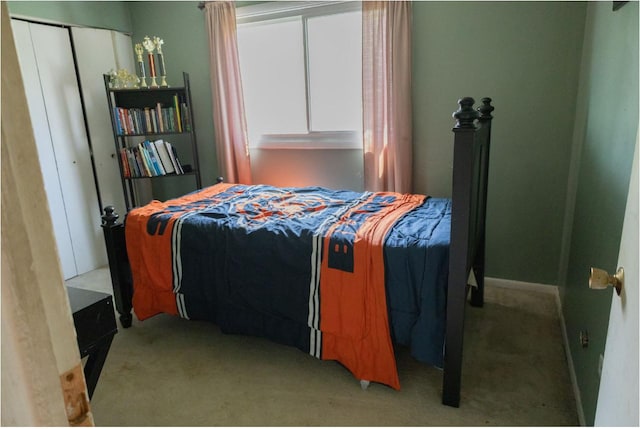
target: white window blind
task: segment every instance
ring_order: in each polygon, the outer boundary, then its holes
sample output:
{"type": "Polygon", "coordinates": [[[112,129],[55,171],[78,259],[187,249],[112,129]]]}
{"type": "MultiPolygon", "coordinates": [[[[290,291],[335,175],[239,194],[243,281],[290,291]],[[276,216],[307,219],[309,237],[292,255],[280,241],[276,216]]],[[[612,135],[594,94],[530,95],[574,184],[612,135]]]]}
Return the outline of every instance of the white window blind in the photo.
{"type": "Polygon", "coordinates": [[[239,55],[250,146],[264,148],[362,148],[361,45],[361,15],[360,4],[350,2],[331,4],[316,2],[275,2],[239,8],[237,13],[239,55]]]}

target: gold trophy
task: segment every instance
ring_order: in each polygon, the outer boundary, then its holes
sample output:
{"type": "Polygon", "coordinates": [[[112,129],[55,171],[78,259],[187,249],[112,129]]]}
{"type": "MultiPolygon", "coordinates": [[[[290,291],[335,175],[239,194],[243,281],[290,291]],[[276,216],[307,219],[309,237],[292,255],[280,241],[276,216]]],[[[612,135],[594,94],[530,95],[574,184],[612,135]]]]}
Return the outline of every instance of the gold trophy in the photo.
{"type": "Polygon", "coordinates": [[[149,72],[151,80],[149,87],[152,88],[157,88],[158,86],[156,79],[157,73],[156,74],[155,59],[153,53],[155,46],[154,42],[147,36],[145,36],[142,44],[147,51],[147,53],[149,64],[149,68],[150,68],[149,72]]]}
{"type": "Polygon", "coordinates": [[[112,70],[109,72],[110,78],[110,87],[114,89],[131,88],[139,88],[138,83],[141,80],[135,75],[131,74],[125,69],[120,69],[116,71],[112,70]]]}
{"type": "Polygon", "coordinates": [[[140,88],[147,88],[146,78],[146,74],[144,62],[142,55],[144,51],[142,44],[138,43],[134,45],[134,49],[137,55],[137,61],[140,83],[140,88]]]}
{"type": "Polygon", "coordinates": [[[160,87],[168,87],[166,79],[166,71],[163,52],[162,51],[163,40],[156,36],[153,39],[156,50],[158,59],[159,73],[161,78],[160,87]]]}

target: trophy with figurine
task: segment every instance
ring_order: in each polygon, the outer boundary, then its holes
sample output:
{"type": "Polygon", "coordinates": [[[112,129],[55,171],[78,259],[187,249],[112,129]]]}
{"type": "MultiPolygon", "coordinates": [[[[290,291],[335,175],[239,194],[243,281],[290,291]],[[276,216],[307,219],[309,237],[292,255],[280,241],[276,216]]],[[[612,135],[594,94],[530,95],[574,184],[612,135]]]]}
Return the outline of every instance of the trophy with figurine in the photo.
{"type": "Polygon", "coordinates": [[[147,55],[149,64],[149,73],[151,80],[149,87],[152,88],[157,88],[158,86],[156,79],[157,75],[154,55],[153,52],[155,48],[154,42],[147,36],[145,36],[142,44],[147,51],[147,55]]]}
{"type": "Polygon", "coordinates": [[[160,86],[163,87],[167,87],[169,86],[166,80],[166,71],[163,52],[162,51],[162,45],[164,44],[163,40],[156,36],[153,39],[156,50],[158,59],[158,63],[159,73],[161,79],[160,86]]]}
{"type": "Polygon", "coordinates": [[[144,51],[142,44],[138,43],[134,45],[134,50],[137,55],[137,63],[140,82],[140,88],[147,88],[146,77],[146,73],[144,61],[142,55],[144,51]]]}

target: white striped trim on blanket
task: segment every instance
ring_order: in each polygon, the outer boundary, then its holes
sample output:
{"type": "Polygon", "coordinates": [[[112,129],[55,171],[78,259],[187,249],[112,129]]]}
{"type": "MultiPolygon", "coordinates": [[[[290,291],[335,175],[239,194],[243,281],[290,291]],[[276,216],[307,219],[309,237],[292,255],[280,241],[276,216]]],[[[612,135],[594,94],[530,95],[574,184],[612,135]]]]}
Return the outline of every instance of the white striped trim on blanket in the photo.
{"type": "Polygon", "coordinates": [[[177,307],[180,317],[184,318],[185,319],[189,319],[186,308],[184,297],[184,295],[180,293],[176,293],[176,299],[177,307]]]}

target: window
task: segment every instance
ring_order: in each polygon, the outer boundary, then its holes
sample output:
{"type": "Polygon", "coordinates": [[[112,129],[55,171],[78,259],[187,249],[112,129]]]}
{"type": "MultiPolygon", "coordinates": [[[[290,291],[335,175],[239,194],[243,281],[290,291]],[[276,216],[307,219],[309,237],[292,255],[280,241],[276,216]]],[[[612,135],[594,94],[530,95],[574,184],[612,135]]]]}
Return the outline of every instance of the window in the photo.
{"type": "Polygon", "coordinates": [[[265,148],[362,148],[361,43],[361,11],[359,2],[326,3],[322,2],[275,2],[239,8],[237,12],[239,57],[250,147],[265,148]]]}

